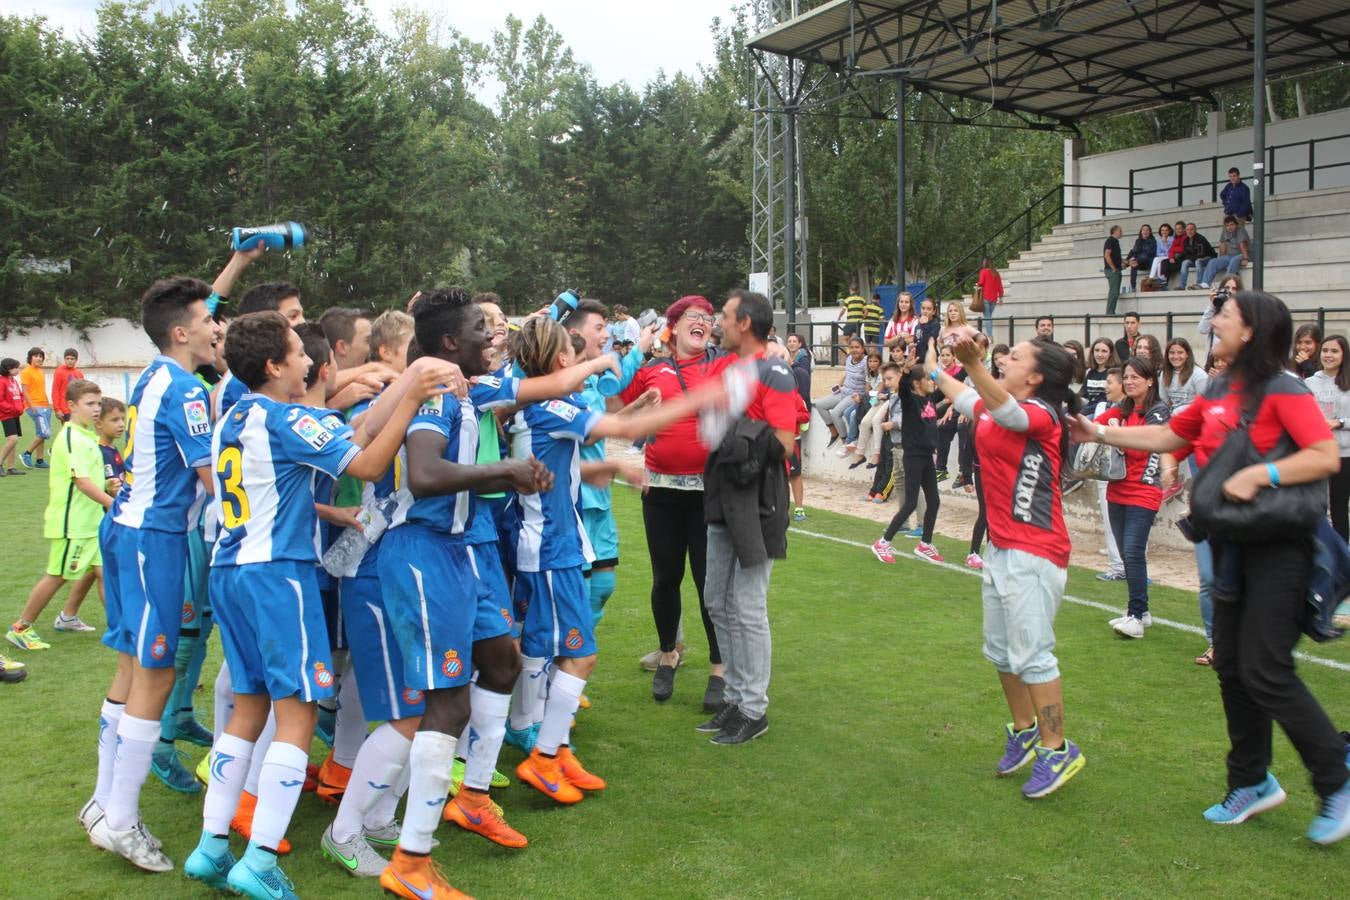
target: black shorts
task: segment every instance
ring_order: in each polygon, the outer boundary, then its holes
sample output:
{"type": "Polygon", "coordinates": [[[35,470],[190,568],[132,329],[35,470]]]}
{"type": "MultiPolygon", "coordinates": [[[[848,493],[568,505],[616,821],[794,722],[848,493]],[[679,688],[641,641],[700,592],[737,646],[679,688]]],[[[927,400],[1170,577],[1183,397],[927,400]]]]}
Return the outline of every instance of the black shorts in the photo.
{"type": "Polygon", "coordinates": [[[794,451],[792,456],[789,461],[790,465],[789,470],[791,476],[796,477],[802,475],[801,446],[801,438],[797,437],[794,441],[794,451]]]}
{"type": "Polygon", "coordinates": [[[21,434],[21,426],[20,417],[17,416],[9,419],[0,420],[0,424],[3,428],[3,436],[8,437],[19,437],[21,434]]]}

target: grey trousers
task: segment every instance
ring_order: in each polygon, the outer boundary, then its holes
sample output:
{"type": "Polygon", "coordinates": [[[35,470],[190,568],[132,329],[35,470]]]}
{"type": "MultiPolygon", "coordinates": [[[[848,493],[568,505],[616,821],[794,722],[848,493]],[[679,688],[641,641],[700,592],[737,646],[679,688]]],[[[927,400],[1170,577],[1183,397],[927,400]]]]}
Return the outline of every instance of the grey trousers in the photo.
{"type": "Polygon", "coordinates": [[[709,524],[704,602],[716,629],[718,642],[725,667],[725,701],[737,705],[746,718],[757,719],[765,715],[768,703],[767,693],[771,669],[771,638],[767,612],[767,595],[773,560],[751,568],[743,568],[736,559],[730,532],[724,525],[709,524]]]}

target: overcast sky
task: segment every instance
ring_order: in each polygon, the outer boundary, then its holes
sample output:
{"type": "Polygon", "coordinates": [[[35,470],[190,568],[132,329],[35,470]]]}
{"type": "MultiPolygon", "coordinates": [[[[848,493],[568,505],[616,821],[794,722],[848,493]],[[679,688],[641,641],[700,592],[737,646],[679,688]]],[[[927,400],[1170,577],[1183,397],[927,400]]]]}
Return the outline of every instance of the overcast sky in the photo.
{"type": "MultiPolygon", "coordinates": [[[[680,0],[672,4],[626,0],[555,0],[551,4],[529,0],[476,0],[367,0],[367,5],[384,25],[390,21],[390,11],[397,5],[407,5],[443,16],[445,23],[474,40],[487,42],[493,29],[500,26],[509,12],[528,24],[541,13],[558,30],[579,61],[589,64],[600,83],[626,81],[638,89],[663,69],[669,76],[680,70],[695,75],[699,65],[712,62],[711,20],[717,16],[729,22],[736,0],[680,0]]],[[[98,0],[0,0],[0,13],[24,15],[41,14],[73,35],[94,33],[98,0]]],[[[165,8],[177,5],[175,0],[159,0],[165,8]]]]}

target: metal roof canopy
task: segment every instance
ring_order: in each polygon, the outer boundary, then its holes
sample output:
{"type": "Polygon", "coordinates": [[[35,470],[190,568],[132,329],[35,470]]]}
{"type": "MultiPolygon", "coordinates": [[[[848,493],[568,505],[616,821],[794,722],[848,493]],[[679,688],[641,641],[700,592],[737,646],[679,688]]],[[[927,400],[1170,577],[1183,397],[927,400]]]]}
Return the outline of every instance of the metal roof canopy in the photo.
{"type": "MultiPolygon", "coordinates": [[[[1064,127],[1088,118],[1177,102],[1200,102],[1217,107],[1214,90],[1251,81],[1254,66],[1253,3],[1241,0],[834,0],[751,38],[746,45],[753,54],[770,53],[824,66],[837,77],[902,78],[914,90],[936,91],[990,104],[995,110],[1050,120],[1064,127]]],[[[1350,62],[1350,3],[1345,0],[1266,0],[1266,78],[1350,62]]],[[[785,105],[806,108],[810,91],[783,99],[785,105]]]]}

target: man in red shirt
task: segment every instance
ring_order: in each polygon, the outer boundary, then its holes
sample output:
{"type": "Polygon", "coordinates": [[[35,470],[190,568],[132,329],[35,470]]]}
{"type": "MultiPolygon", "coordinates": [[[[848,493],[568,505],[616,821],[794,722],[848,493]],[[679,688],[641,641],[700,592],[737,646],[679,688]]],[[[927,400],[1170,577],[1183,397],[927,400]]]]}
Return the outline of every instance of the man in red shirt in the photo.
{"type": "Polygon", "coordinates": [[[63,364],[56,369],[53,375],[52,388],[52,404],[58,418],[64,423],[70,420],[70,409],[66,394],[67,387],[70,382],[84,379],[84,374],[76,367],[78,362],[78,351],[73,348],[67,348],[63,355],[63,364]]]}
{"type": "Polygon", "coordinates": [[[980,289],[984,305],[984,309],[981,315],[981,331],[988,336],[992,336],[993,319],[996,307],[1004,295],[1004,287],[1000,275],[993,265],[992,258],[984,257],[982,261],[982,267],[977,278],[977,283],[980,289]]]}

